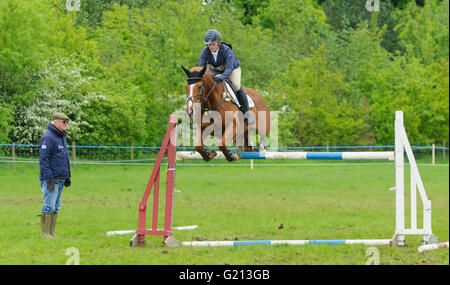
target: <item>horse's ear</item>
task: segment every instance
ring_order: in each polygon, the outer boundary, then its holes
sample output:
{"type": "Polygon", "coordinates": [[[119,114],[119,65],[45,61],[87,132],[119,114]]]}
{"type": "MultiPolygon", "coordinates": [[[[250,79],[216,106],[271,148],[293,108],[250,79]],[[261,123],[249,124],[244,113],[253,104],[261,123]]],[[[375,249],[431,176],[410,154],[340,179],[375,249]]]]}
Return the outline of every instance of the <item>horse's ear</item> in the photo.
{"type": "Polygon", "coordinates": [[[200,73],[201,77],[203,76],[206,71],[206,64],[201,71],[200,73]]]}
{"type": "Polygon", "coordinates": [[[185,68],[185,67],[181,65],[181,66],[183,70],[189,78],[190,75],[190,71],[185,68]]]}

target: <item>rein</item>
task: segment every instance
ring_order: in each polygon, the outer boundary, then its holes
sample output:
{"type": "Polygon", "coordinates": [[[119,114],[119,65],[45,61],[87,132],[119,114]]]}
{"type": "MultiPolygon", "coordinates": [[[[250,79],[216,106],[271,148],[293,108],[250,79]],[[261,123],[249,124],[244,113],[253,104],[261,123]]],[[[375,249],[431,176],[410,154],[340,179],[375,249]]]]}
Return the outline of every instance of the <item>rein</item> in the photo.
{"type": "Polygon", "coordinates": [[[192,101],[194,96],[195,97],[201,96],[200,104],[201,110],[202,112],[214,110],[226,99],[224,98],[223,98],[216,104],[210,108],[203,107],[204,104],[207,100],[214,90],[217,84],[215,80],[212,87],[206,95],[206,97],[204,96],[205,90],[204,78],[202,77],[193,77],[187,79],[188,84],[193,84],[202,81],[202,94],[200,95],[193,95],[188,97],[186,101],[192,101]]]}

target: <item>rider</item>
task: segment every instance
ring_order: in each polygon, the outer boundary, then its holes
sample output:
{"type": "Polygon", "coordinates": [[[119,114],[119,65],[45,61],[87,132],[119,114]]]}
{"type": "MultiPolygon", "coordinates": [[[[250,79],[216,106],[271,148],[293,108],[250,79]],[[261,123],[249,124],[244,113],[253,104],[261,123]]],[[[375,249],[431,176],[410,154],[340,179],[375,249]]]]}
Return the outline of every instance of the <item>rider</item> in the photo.
{"type": "Polygon", "coordinates": [[[249,105],[246,93],[241,85],[241,73],[240,62],[235,56],[234,52],[228,44],[221,43],[221,36],[219,31],[215,29],[206,31],[204,42],[206,46],[202,51],[200,57],[199,66],[203,67],[208,64],[210,65],[210,69],[213,73],[215,82],[221,82],[224,80],[229,79],[233,86],[234,90],[237,90],[237,97],[244,113],[248,119],[247,125],[253,124],[256,122],[251,112],[249,112],[249,105]]]}

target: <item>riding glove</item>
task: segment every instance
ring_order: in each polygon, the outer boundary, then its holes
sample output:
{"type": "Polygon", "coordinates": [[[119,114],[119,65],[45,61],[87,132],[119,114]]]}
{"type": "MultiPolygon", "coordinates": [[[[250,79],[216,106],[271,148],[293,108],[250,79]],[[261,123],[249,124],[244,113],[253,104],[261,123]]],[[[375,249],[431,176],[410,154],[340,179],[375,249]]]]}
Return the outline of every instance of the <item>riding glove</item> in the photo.
{"type": "Polygon", "coordinates": [[[218,82],[222,82],[223,80],[223,75],[222,74],[218,74],[214,76],[214,81],[218,82]]]}

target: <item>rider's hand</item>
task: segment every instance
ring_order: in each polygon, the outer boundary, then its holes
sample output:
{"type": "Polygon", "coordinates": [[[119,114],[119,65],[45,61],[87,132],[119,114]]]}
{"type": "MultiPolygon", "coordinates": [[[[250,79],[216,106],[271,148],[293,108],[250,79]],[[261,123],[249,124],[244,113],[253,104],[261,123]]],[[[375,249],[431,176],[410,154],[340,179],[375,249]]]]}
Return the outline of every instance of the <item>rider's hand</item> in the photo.
{"type": "Polygon", "coordinates": [[[64,184],[65,187],[67,187],[71,186],[71,179],[70,178],[66,178],[64,184]]]}
{"type": "Polygon", "coordinates": [[[222,74],[218,74],[214,76],[214,81],[217,82],[222,82],[223,80],[223,75],[222,74]]]}

